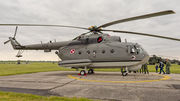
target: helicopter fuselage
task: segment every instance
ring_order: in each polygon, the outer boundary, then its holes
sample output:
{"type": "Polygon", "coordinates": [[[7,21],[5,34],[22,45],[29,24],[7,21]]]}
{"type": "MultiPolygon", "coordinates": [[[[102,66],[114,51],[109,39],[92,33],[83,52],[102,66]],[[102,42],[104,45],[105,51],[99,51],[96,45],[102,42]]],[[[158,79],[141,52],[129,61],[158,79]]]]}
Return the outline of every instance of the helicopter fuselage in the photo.
{"type": "Polygon", "coordinates": [[[140,69],[142,64],[144,64],[149,60],[149,56],[147,52],[138,44],[137,43],[121,42],[121,38],[117,36],[110,36],[107,34],[91,34],[93,35],[85,36],[80,36],[78,40],[73,41],[66,46],[59,48],[59,53],[56,54],[63,60],[58,63],[59,66],[67,67],[80,68],[84,68],[84,65],[88,66],[86,67],[91,69],[98,68],[123,68],[127,66],[132,67],[132,69],[128,68],[135,71],[140,69]]]}

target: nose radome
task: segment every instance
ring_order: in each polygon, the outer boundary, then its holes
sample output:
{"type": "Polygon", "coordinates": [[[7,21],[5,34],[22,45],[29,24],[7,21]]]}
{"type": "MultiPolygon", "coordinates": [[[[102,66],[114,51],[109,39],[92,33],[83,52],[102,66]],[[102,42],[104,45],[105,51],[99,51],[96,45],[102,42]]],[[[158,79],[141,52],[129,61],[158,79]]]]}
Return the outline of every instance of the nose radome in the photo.
{"type": "Polygon", "coordinates": [[[148,62],[149,60],[149,55],[145,55],[145,57],[140,63],[140,64],[144,64],[148,62]]]}

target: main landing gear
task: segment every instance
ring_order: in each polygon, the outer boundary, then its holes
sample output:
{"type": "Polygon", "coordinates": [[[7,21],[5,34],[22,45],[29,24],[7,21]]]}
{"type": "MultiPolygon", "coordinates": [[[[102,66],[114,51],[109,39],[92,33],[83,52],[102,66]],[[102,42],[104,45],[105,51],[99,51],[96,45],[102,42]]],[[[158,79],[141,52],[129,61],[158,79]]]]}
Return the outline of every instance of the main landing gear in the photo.
{"type": "MultiPolygon", "coordinates": [[[[79,75],[83,76],[88,75],[86,74],[87,68],[87,66],[85,66],[85,70],[81,70],[79,75]]],[[[94,70],[93,69],[89,69],[88,72],[88,74],[92,74],[94,73],[94,70]]]]}
{"type": "Polygon", "coordinates": [[[85,70],[81,70],[80,73],[81,76],[87,75],[85,70]]]}
{"type": "Polygon", "coordinates": [[[94,72],[94,70],[93,69],[89,69],[88,72],[88,74],[93,74],[94,72]]]}
{"type": "Polygon", "coordinates": [[[122,72],[122,76],[127,76],[128,74],[128,67],[124,68],[127,70],[122,72]]]}

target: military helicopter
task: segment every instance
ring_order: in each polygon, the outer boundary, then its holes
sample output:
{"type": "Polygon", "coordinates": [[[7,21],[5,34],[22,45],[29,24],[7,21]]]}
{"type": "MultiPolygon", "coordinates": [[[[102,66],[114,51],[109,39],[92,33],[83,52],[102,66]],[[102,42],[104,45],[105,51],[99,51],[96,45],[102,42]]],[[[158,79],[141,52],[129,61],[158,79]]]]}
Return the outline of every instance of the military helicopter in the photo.
{"type": "Polygon", "coordinates": [[[155,63],[159,63],[160,60],[162,60],[162,58],[155,55],[152,55],[151,57],[150,55],[149,62],[150,65],[155,65],[155,63]]]}
{"type": "Polygon", "coordinates": [[[8,41],[4,42],[4,44],[11,42],[12,46],[15,50],[19,50],[17,57],[22,57],[21,53],[22,55],[23,50],[44,50],[44,52],[51,52],[51,50],[58,50],[54,53],[63,61],[59,61],[58,64],[59,66],[67,68],[73,68],[77,69],[80,68],[84,70],[81,70],[79,75],[86,75],[87,71],[90,74],[94,73],[94,69],[101,68],[126,68],[124,69],[127,70],[122,72],[123,77],[127,75],[129,71],[136,71],[140,69],[142,65],[149,61],[149,56],[148,54],[143,48],[140,44],[136,43],[126,42],[121,42],[121,38],[118,36],[112,36],[103,33],[104,31],[109,32],[113,32],[124,33],[142,35],[161,38],[173,40],[180,41],[180,39],[173,38],[162,36],[148,34],[135,32],[126,31],[114,30],[109,30],[103,29],[103,28],[120,23],[136,20],[142,19],[159,16],[170,14],[174,14],[175,12],[171,10],[170,10],[159,12],[138,16],[110,22],[102,25],[97,27],[98,26],[92,26],[88,28],[72,26],[57,25],[53,25],[31,24],[0,24],[2,26],[16,26],[14,37],[9,37],[8,41]],[[72,41],[54,42],[45,43],[28,45],[22,45],[17,41],[15,37],[16,35],[18,26],[45,26],[62,27],[75,28],[87,30],[89,31],[80,35],[73,39],[72,41]],[[89,69],[88,71],[86,70],[89,69]]]}

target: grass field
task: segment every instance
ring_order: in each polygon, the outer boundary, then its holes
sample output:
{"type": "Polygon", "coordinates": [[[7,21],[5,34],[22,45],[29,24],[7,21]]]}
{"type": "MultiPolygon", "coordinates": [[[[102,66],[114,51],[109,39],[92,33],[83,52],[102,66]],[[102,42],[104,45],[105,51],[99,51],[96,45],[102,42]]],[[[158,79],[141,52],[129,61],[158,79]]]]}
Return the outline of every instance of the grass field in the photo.
{"type": "MultiPolygon", "coordinates": [[[[54,64],[50,62],[32,62],[29,64],[19,64],[21,65],[13,64],[0,64],[0,76],[15,75],[19,74],[34,73],[38,72],[55,71],[75,71],[75,69],[68,69],[61,67],[58,66],[57,63],[54,64]]],[[[47,97],[34,95],[28,94],[24,94],[8,92],[1,92],[0,90],[0,101],[93,101],[88,99],[82,98],[73,98],[59,97],[55,96],[47,97]]],[[[172,64],[171,69],[171,73],[176,73],[180,74],[180,65],[174,64],[172,64]]],[[[114,72],[118,72],[122,71],[118,68],[114,69],[95,69],[95,71],[106,71],[114,72]]],[[[155,65],[148,65],[148,68],[149,72],[155,72],[155,65]]]]}
{"type": "Polygon", "coordinates": [[[62,67],[59,67],[57,63],[54,64],[50,62],[32,62],[29,64],[19,64],[21,65],[13,64],[0,64],[0,76],[13,75],[19,74],[32,73],[40,72],[53,71],[72,71],[71,69],[67,69],[62,67]]]}
{"type": "Polygon", "coordinates": [[[47,97],[35,95],[29,94],[14,93],[10,92],[1,92],[0,90],[0,101],[94,101],[89,99],[83,98],[74,98],[76,97],[72,98],[62,97],[53,96],[47,97]]]}
{"type": "MultiPolygon", "coordinates": [[[[50,62],[32,62],[29,64],[19,64],[21,65],[13,64],[0,64],[0,76],[13,75],[21,74],[30,73],[42,72],[51,71],[75,71],[75,69],[69,69],[61,67],[58,66],[57,63],[54,64],[50,62]]],[[[180,65],[174,64],[173,63],[170,69],[171,73],[176,73],[180,74],[180,65]]],[[[95,71],[107,71],[114,72],[118,72],[121,70],[118,68],[114,69],[95,69],[95,71]]],[[[148,65],[148,68],[149,72],[155,72],[155,65],[148,65]]]]}

